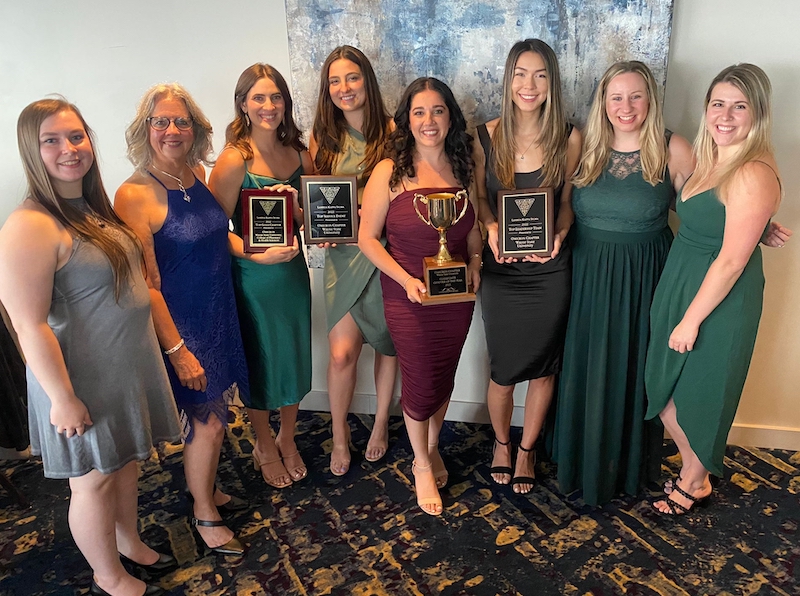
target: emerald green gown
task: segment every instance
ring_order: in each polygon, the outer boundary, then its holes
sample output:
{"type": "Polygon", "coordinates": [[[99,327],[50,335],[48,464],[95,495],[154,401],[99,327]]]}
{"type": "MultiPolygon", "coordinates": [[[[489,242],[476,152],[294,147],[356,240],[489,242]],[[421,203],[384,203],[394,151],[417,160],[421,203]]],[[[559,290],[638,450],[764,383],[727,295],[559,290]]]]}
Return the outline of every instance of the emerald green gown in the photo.
{"type": "Polygon", "coordinates": [[[663,431],[660,421],[645,422],[644,413],[647,406],[644,383],[645,358],[649,335],[649,307],[673,238],[667,223],[669,206],[675,195],[667,171],[662,182],[653,186],[643,179],[639,152],[612,152],[607,168],[592,185],[574,189],[572,199],[576,222],[571,233],[574,242],[572,294],[557,401],[553,456],[558,465],[558,482],[564,494],[582,488],[582,498],[588,505],[601,505],[620,493],[636,494],[645,482],[658,479],[663,431]]]}
{"type": "Polygon", "coordinates": [[[717,476],[722,476],[725,446],[746,378],[756,338],[762,308],[764,281],[760,246],[756,246],[744,270],[728,294],[701,324],[693,351],[682,354],[668,348],[668,340],[673,330],[682,319],[722,246],[725,223],[725,207],[718,199],[714,188],[677,203],[681,224],[654,297],[651,312],[651,338],[647,356],[646,383],[649,404],[646,415],[648,419],[658,416],[672,396],[676,409],[678,422],[688,439],[691,447],[707,470],[717,476]]]}
{"type": "MultiPolygon", "coordinates": [[[[285,406],[297,404],[311,390],[311,297],[308,271],[302,251],[291,262],[263,265],[241,258],[232,258],[232,271],[241,331],[249,373],[251,408],[259,410],[272,410],[285,406]]],[[[288,184],[299,190],[303,170],[301,164],[288,180],[284,181],[246,171],[241,189],[270,187],[276,184],[288,184]]],[[[237,202],[232,219],[235,233],[241,235],[241,202],[237,202]]],[[[295,225],[295,234],[300,244],[299,233],[295,225]]]]}

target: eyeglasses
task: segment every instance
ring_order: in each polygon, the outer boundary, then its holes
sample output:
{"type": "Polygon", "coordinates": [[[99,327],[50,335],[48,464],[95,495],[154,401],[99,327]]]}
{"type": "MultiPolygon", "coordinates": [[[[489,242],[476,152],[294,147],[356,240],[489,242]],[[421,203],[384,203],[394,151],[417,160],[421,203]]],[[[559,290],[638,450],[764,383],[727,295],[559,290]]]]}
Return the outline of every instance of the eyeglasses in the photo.
{"type": "Polygon", "coordinates": [[[150,117],[146,120],[154,130],[163,131],[169,128],[170,123],[174,123],[176,128],[183,131],[192,129],[193,121],[191,117],[186,118],[182,117],[171,118],[165,117],[150,117]]]}

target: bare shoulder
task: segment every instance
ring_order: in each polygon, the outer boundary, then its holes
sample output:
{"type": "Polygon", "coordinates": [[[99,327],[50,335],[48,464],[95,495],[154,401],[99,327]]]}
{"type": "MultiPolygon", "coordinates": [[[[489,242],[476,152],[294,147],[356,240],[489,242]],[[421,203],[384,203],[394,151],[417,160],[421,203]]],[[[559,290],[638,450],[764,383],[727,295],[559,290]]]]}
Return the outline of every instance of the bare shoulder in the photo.
{"type": "Polygon", "coordinates": [[[64,243],[66,229],[46,209],[34,201],[27,199],[21,205],[10,214],[0,230],[0,251],[14,251],[21,250],[38,253],[56,250],[64,243]]]}
{"type": "Polygon", "coordinates": [[[312,161],[310,153],[308,150],[305,150],[300,152],[301,163],[304,173],[311,174],[316,173],[314,165],[312,161]]]}
{"type": "Polygon", "coordinates": [[[370,176],[370,180],[377,176],[377,179],[384,179],[388,181],[394,169],[394,161],[389,158],[385,158],[378,163],[373,170],[372,174],[370,176]]]}
{"type": "Polygon", "coordinates": [[[582,132],[577,126],[573,126],[568,139],[568,146],[572,149],[576,148],[580,148],[582,143],[582,132]]]}
{"type": "Polygon", "coordinates": [[[244,157],[238,149],[228,144],[223,150],[218,157],[214,168],[212,174],[220,168],[223,170],[235,170],[240,169],[244,172],[245,166],[245,162],[244,157]]]}
{"type": "Polygon", "coordinates": [[[765,210],[773,214],[777,211],[781,196],[781,188],[777,166],[773,157],[769,155],[746,163],[738,169],[728,188],[726,203],[726,208],[744,208],[750,210],[765,210]]]}
{"type": "Polygon", "coordinates": [[[495,118],[495,119],[489,121],[485,123],[485,125],[490,136],[490,138],[499,123],[500,119],[499,118],[495,118]]]}

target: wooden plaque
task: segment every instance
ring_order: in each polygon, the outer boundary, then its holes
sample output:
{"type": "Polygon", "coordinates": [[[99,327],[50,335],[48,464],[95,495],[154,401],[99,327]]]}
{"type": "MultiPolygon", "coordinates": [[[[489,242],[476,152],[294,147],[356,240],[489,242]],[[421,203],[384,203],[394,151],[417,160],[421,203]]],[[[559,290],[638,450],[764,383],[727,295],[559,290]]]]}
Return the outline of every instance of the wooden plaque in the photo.
{"type": "Polygon", "coordinates": [[[553,252],[555,235],[554,206],[554,190],[550,187],[498,191],[497,200],[499,257],[521,257],[529,255],[548,256],[553,252]]]}
{"type": "Polygon", "coordinates": [[[304,201],[304,238],[306,244],[337,243],[355,243],[358,238],[358,205],[357,178],[353,176],[301,176],[304,201]]]}
{"type": "Polygon", "coordinates": [[[274,191],[266,189],[242,189],[241,194],[242,216],[242,235],[245,253],[263,252],[272,247],[281,246],[292,246],[293,240],[292,193],[285,191],[274,191]]]}

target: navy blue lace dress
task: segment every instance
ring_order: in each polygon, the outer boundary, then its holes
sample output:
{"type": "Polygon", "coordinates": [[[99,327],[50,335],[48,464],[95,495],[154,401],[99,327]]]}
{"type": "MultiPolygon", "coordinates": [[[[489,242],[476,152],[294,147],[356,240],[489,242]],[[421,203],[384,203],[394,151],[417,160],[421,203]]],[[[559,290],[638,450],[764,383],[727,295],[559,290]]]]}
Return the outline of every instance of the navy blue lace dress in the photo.
{"type": "Polygon", "coordinates": [[[161,290],[170,313],[188,349],[197,357],[207,376],[207,388],[205,392],[193,390],[182,386],[169,360],[165,355],[166,366],[188,443],[192,438],[192,420],[196,418],[204,424],[213,413],[224,425],[227,421],[227,407],[237,392],[244,402],[249,403],[248,374],[239,327],[231,273],[231,265],[228,244],[228,219],[209,189],[197,179],[187,193],[192,201],[186,201],[181,190],[168,190],[168,213],[162,228],[154,234],[154,248],[161,278],[161,290]]]}

